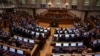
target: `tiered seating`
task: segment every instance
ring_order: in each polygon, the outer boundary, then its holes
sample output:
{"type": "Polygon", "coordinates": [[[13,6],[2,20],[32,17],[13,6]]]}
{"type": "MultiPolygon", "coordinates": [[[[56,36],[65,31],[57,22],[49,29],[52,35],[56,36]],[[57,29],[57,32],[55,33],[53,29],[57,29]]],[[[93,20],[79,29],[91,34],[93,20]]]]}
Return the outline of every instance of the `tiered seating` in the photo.
{"type": "Polygon", "coordinates": [[[80,36],[80,33],[78,33],[80,31],[77,29],[76,31],[75,29],[72,29],[71,30],[69,28],[64,28],[64,30],[56,30],[54,35],[54,40],[57,40],[57,41],[64,41],[64,42],[69,42],[69,41],[78,41],[79,40],[81,41],[81,39],[82,37],[80,36]],[[74,38],[77,38],[76,40],[74,38]],[[79,38],[79,39],[78,39],[79,38]]]}
{"type": "Polygon", "coordinates": [[[12,47],[11,47],[4,45],[0,45],[1,46],[0,51],[1,52],[1,56],[25,56],[24,53],[25,55],[24,50],[19,49],[12,47]]]}
{"type": "MultiPolygon", "coordinates": [[[[4,45],[8,46],[8,47],[15,48],[15,49],[20,49],[20,50],[23,50],[26,54],[23,55],[26,56],[28,54],[28,55],[33,55],[33,53],[36,49],[39,46],[35,43],[33,39],[28,39],[28,38],[20,37],[20,36],[8,37],[8,38],[7,37],[4,37],[2,36],[0,37],[0,43],[2,46],[1,47],[4,45]],[[4,40],[3,38],[5,38],[4,40]],[[7,39],[6,39],[7,38],[7,39]]],[[[4,52],[4,54],[2,53],[2,51],[1,51],[1,55],[4,55],[6,53],[4,52]]],[[[9,48],[7,50],[9,50],[9,48]]],[[[10,54],[8,56],[10,56],[10,54]]],[[[36,51],[36,52],[38,52],[36,51]]],[[[1,48],[0,48],[1,49],[1,48]]],[[[11,56],[12,56],[12,55],[11,56]]]]}
{"type": "MultiPolygon", "coordinates": [[[[86,24],[88,23],[84,24],[85,25],[78,23],[73,24],[76,25],[74,27],[64,28],[59,28],[55,30],[55,32],[54,36],[59,36],[58,37],[58,38],[63,37],[61,38],[65,38],[64,41],[66,38],[66,36],[69,40],[70,38],[70,41],[76,41],[74,40],[79,41],[80,40],[81,41],[85,39],[89,39],[90,37],[90,35],[93,31],[94,33],[94,28],[90,28],[93,26],[89,24],[91,23],[86,24]],[[87,25],[87,26],[86,27],[86,25],[87,25]]],[[[55,37],[53,38],[57,39],[55,37]]],[[[67,40],[67,42],[68,42],[68,41],[67,40]]]]}
{"type": "Polygon", "coordinates": [[[100,47],[99,49],[100,45],[100,39],[99,41],[100,37],[100,24],[99,26],[100,21],[98,16],[96,17],[92,16],[90,20],[93,24],[95,29],[95,31],[91,34],[93,38],[93,41],[92,39],[91,44],[93,52],[100,52],[100,47]]]}
{"type": "MultiPolygon", "coordinates": [[[[92,35],[93,31],[94,33],[96,29],[94,28],[93,27],[90,22],[91,21],[86,21],[84,22],[78,23],[74,23],[74,26],[73,27],[65,28],[57,28],[56,27],[55,32],[53,36],[54,38],[53,39],[53,43],[51,44],[57,44],[55,45],[53,45],[53,49],[52,53],[54,54],[57,53],[59,55],[63,55],[63,56],[67,53],[71,53],[71,55],[73,56],[72,52],[73,53],[80,53],[81,55],[80,56],[84,55],[87,56],[86,54],[81,54],[85,52],[84,51],[88,53],[89,51],[91,52],[92,50],[91,51],[89,50],[92,48],[90,42],[91,44],[92,35]],[[80,44],[82,45],[82,49],[77,45],[80,44]],[[57,45],[58,43],[58,46],[55,46],[57,45]],[[63,46],[66,45],[65,47],[63,46]]],[[[93,56],[91,54],[89,55],[93,56]]]]}
{"type": "MultiPolygon", "coordinates": [[[[43,27],[38,25],[34,22],[35,21],[29,18],[32,18],[28,16],[27,13],[23,12],[22,13],[18,12],[16,12],[15,15],[16,18],[14,19],[12,19],[12,23],[10,27],[10,31],[13,38],[13,39],[17,41],[17,47],[20,48],[24,49],[24,48],[28,50],[29,49],[33,51],[30,52],[33,53],[33,54],[30,55],[36,55],[38,54],[36,53],[40,52],[38,51],[42,49],[46,41],[46,40],[50,35],[50,28],[43,27]],[[35,43],[37,45],[35,48],[35,43]],[[20,16],[22,17],[17,17],[20,16]],[[16,19],[17,18],[19,19],[16,19]],[[34,49],[34,52],[33,50],[34,49]]],[[[29,56],[30,54],[29,52],[29,56]]]]}
{"type": "Polygon", "coordinates": [[[27,29],[24,29],[26,28],[19,26],[14,26],[16,25],[12,26],[11,31],[12,29],[13,33],[21,35],[25,37],[31,38],[35,38],[33,39],[38,38],[36,39],[46,38],[47,40],[47,38],[50,34],[50,28],[37,27],[34,27],[33,29],[33,26],[31,30],[27,29]]]}
{"type": "MultiPolygon", "coordinates": [[[[32,39],[22,37],[14,35],[16,36],[12,37],[14,38],[14,40],[18,41],[19,44],[24,45],[23,47],[27,46],[25,47],[28,48],[32,49],[34,45],[34,40],[32,39]]],[[[18,44],[18,46],[19,46],[19,45],[18,44]]]]}
{"type": "MultiPolygon", "coordinates": [[[[33,19],[29,14],[28,16],[28,13],[23,11],[21,12],[17,11],[15,12],[11,14],[10,13],[11,18],[14,18],[10,20],[13,22],[8,22],[12,24],[8,27],[10,27],[9,31],[10,29],[9,35],[4,32],[4,34],[1,30],[0,33],[0,42],[1,42],[0,44],[3,46],[6,46],[6,50],[8,50],[4,52],[2,51],[0,53],[1,55],[0,56],[30,56],[37,55],[39,51],[40,50],[41,50],[44,45],[44,44],[46,41],[46,40],[50,35],[50,28],[43,27],[36,24],[33,19]]],[[[1,46],[0,50],[2,50],[2,48],[1,46]]]]}
{"type": "MultiPolygon", "coordinates": [[[[32,56],[33,52],[32,54],[31,51],[27,49],[18,48],[13,46],[8,45],[0,43],[0,56],[25,56],[29,55],[32,56]]],[[[34,49],[33,47],[33,51],[36,51],[34,49]]]]}
{"type": "Polygon", "coordinates": [[[89,32],[84,32],[87,31],[83,28],[79,29],[77,29],[74,27],[70,28],[66,28],[55,30],[54,39],[54,40],[61,41],[69,42],[70,41],[81,41],[85,39],[89,39],[86,37],[89,37],[90,32],[88,31],[89,32]],[[64,30],[63,31],[63,29],[64,29],[64,30]]]}

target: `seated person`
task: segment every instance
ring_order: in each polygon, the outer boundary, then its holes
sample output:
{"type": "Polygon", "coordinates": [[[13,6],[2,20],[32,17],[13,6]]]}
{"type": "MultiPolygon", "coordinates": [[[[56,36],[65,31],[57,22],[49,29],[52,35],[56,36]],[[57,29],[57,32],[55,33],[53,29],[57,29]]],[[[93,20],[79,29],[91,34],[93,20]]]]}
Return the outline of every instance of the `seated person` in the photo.
{"type": "Polygon", "coordinates": [[[15,43],[17,47],[20,47],[21,45],[16,39],[15,43]]]}

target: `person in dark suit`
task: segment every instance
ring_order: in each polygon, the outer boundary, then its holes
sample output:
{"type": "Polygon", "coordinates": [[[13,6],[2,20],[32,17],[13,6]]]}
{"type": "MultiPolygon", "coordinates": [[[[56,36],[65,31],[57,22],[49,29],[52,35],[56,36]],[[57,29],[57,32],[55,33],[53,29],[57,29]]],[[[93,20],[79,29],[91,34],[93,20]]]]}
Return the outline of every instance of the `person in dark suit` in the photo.
{"type": "Polygon", "coordinates": [[[16,39],[15,43],[17,47],[20,47],[21,45],[16,39]]]}
{"type": "Polygon", "coordinates": [[[53,20],[50,25],[52,27],[58,27],[58,25],[57,20],[53,20]]]}

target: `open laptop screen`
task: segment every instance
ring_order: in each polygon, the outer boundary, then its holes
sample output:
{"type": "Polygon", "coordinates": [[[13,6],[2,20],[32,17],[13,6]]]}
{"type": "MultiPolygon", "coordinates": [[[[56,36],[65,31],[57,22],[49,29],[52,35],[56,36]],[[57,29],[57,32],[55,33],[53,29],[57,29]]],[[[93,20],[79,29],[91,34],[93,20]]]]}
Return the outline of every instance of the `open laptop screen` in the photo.
{"type": "Polygon", "coordinates": [[[83,46],[83,42],[78,42],[78,46],[83,46]]]}
{"type": "Polygon", "coordinates": [[[56,55],[58,54],[54,54],[51,56],[60,56],[60,54],[56,55]]]}
{"type": "Polygon", "coordinates": [[[7,46],[3,46],[3,49],[6,50],[7,50],[7,46]]]}
{"type": "Polygon", "coordinates": [[[14,39],[17,39],[17,36],[15,34],[14,39]]]}
{"type": "Polygon", "coordinates": [[[24,42],[28,42],[28,39],[26,38],[23,39],[24,42]]]}
{"type": "Polygon", "coordinates": [[[54,34],[54,37],[58,37],[58,34],[54,34]]]}
{"type": "Polygon", "coordinates": [[[44,29],[40,29],[41,33],[43,30],[44,29]]]}
{"type": "Polygon", "coordinates": [[[69,46],[69,43],[63,43],[63,46],[69,46]]]}
{"type": "Polygon", "coordinates": [[[33,36],[35,32],[33,31],[31,33],[33,36]]]}
{"type": "Polygon", "coordinates": [[[21,41],[22,41],[22,37],[18,37],[18,40],[21,41]]]}
{"type": "Polygon", "coordinates": [[[71,37],[75,37],[75,34],[71,34],[71,37]]]}
{"type": "Polygon", "coordinates": [[[44,30],[44,32],[47,32],[47,30],[44,30]]]}
{"type": "Polygon", "coordinates": [[[10,48],[11,53],[12,52],[15,52],[15,49],[14,48],[10,48]]]}
{"type": "Polygon", "coordinates": [[[36,36],[39,36],[40,33],[38,32],[36,32],[36,36]]]}
{"type": "Polygon", "coordinates": [[[61,46],[61,43],[56,43],[56,46],[61,46]]]}
{"type": "Polygon", "coordinates": [[[76,46],[76,43],[71,43],[71,46],[76,46]]]}
{"type": "Polygon", "coordinates": [[[93,56],[100,56],[100,54],[96,54],[93,56]]]}
{"type": "Polygon", "coordinates": [[[66,34],[65,37],[69,37],[69,34],[66,34]]]}
{"type": "Polygon", "coordinates": [[[30,38],[29,43],[34,43],[34,40],[31,40],[30,38]]]}
{"type": "Polygon", "coordinates": [[[97,44],[97,40],[95,40],[94,39],[93,44],[97,44]]]}
{"type": "Polygon", "coordinates": [[[17,50],[18,55],[19,54],[23,54],[24,53],[23,50],[17,50]]]}

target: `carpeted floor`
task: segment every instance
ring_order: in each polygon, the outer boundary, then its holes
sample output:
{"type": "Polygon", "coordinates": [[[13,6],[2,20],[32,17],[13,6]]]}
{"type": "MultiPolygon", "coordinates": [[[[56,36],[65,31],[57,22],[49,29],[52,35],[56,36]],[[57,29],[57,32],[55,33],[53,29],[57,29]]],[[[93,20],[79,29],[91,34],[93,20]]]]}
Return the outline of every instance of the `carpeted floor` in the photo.
{"type": "MultiPolygon", "coordinates": [[[[56,27],[50,27],[50,25],[51,24],[40,22],[39,21],[39,25],[45,27],[49,27],[51,28],[51,36],[50,36],[48,40],[47,38],[46,45],[45,43],[44,47],[40,52],[40,56],[50,56],[52,51],[52,46],[50,46],[51,42],[52,42],[52,38],[54,33],[54,31],[56,27]]],[[[74,25],[68,24],[69,25],[63,24],[59,24],[59,27],[64,27],[62,28],[71,27],[74,25]]]]}

